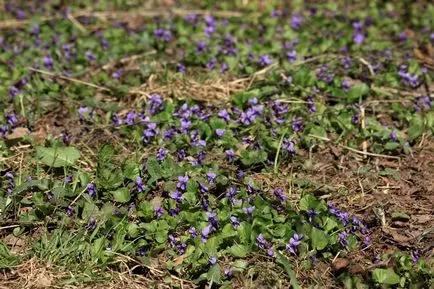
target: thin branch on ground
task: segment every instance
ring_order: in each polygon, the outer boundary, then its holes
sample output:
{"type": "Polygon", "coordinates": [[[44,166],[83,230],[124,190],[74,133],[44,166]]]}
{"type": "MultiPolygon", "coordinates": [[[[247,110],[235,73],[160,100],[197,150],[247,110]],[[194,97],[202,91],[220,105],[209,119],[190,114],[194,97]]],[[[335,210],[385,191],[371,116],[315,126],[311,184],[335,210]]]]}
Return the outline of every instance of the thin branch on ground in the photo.
{"type": "Polygon", "coordinates": [[[30,67],[28,67],[29,70],[45,75],[61,79],[66,80],[77,83],[85,85],[91,87],[101,90],[106,91],[111,91],[111,89],[91,83],[74,78],[65,76],[63,75],[56,74],[48,71],[37,69],[30,67]]]}

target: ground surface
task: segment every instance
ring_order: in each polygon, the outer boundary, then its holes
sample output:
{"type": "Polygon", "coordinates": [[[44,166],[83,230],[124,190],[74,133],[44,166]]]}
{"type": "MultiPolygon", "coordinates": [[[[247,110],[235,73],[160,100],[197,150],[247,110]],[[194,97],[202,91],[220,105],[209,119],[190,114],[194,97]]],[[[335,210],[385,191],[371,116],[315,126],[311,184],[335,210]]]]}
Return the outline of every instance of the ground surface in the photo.
{"type": "Polygon", "coordinates": [[[434,142],[433,76],[434,66],[434,6],[423,1],[388,4],[374,1],[352,5],[295,1],[289,5],[277,1],[199,2],[177,3],[170,1],[106,1],[70,3],[49,0],[35,7],[29,2],[6,1],[0,15],[0,288],[291,288],[433,288],[434,142]]]}

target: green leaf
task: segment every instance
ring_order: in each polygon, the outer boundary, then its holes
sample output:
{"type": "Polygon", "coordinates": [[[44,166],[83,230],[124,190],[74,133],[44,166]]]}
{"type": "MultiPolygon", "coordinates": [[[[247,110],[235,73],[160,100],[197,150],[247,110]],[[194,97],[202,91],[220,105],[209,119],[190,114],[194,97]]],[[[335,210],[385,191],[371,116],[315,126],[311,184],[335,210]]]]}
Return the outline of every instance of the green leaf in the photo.
{"type": "Polygon", "coordinates": [[[350,89],[347,94],[347,99],[349,102],[353,102],[357,101],[368,94],[370,89],[369,88],[367,84],[363,83],[359,83],[350,88],[350,89]]]}
{"type": "Polygon", "coordinates": [[[218,264],[212,265],[208,272],[207,275],[208,280],[212,280],[213,282],[218,284],[219,283],[221,282],[221,272],[220,265],[218,264]]]}
{"type": "Polygon", "coordinates": [[[327,236],[325,232],[314,227],[313,226],[312,231],[310,236],[312,241],[312,245],[315,249],[320,250],[324,249],[328,244],[328,241],[327,236]]]}
{"type": "Polygon", "coordinates": [[[307,195],[303,196],[304,197],[300,200],[299,205],[300,210],[305,211],[306,211],[309,209],[314,209],[317,205],[320,202],[308,193],[307,195]]]}
{"type": "Polygon", "coordinates": [[[261,163],[267,160],[267,153],[264,151],[250,150],[246,150],[241,153],[241,160],[244,165],[251,165],[261,163]]]}
{"type": "Polygon", "coordinates": [[[131,194],[129,189],[125,188],[121,188],[117,190],[112,192],[113,197],[116,202],[122,203],[126,203],[130,201],[131,199],[131,194]]]}
{"type": "Polygon", "coordinates": [[[391,214],[392,220],[397,221],[409,221],[410,219],[410,217],[406,214],[404,213],[394,212],[391,214]]]}
{"type": "Polygon", "coordinates": [[[138,164],[133,162],[129,162],[124,166],[123,171],[123,175],[127,178],[131,180],[134,180],[140,177],[140,170],[138,164]]]}
{"type": "Polygon", "coordinates": [[[422,135],[424,129],[423,120],[421,116],[420,115],[416,115],[411,119],[409,128],[408,129],[408,136],[410,140],[414,140],[420,136],[422,135]]]}
{"type": "Polygon", "coordinates": [[[45,164],[49,166],[56,167],[61,167],[72,166],[76,160],[80,159],[80,152],[76,148],[72,147],[61,147],[49,148],[38,146],[36,148],[37,154],[37,158],[45,164]]]}
{"type": "Polygon", "coordinates": [[[97,215],[99,212],[99,208],[93,203],[89,202],[85,202],[83,210],[82,215],[84,219],[88,219],[93,216],[97,215]]]}
{"type": "Polygon", "coordinates": [[[391,151],[397,149],[400,145],[399,143],[395,142],[388,142],[384,145],[384,149],[387,150],[391,151]]]}
{"type": "Polygon", "coordinates": [[[400,280],[399,276],[395,273],[393,269],[389,268],[390,269],[385,269],[377,268],[372,272],[372,276],[373,280],[377,282],[377,283],[384,284],[392,285],[397,284],[401,281],[400,280]]]}
{"type": "Polygon", "coordinates": [[[234,245],[228,249],[228,252],[234,256],[237,257],[242,258],[246,256],[249,252],[249,248],[247,246],[239,244],[236,244],[234,245]]]}
{"type": "Polygon", "coordinates": [[[161,167],[156,158],[152,157],[147,160],[147,170],[151,177],[150,181],[148,182],[153,182],[159,179],[162,175],[162,171],[161,167]]]}
{"type": "Polygon", "coordinates": [[[276,254],[278,263],[282,264],[290,278],[291,284],[293,289],[301,289],[301,288],[298,283],[297,280],[296,274],[292,268],[291,264],[287,261],[287,260],[280,252],[276,251],[276,254]]]}
{"type": "Polygon", "coordinates": [[[123,180],[122,170],[119,168],[113,170],[108,168],[98,168],[97,173],[97,186],[101,186],[105,189],[114,189],[118,187],[122,184],[123,180]]]}

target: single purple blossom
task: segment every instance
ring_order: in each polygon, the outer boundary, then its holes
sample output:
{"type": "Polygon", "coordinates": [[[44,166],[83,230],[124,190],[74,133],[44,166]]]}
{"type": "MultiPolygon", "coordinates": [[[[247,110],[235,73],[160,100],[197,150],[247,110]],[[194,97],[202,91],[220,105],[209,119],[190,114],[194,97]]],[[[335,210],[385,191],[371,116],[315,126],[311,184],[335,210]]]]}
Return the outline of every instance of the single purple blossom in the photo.
{"type": "Polygon", "coordinates": [[[303,19],[299,14],[293,14],[291,18],[291,24],[290,22],[292,29],[293,27],[296,31],[297,30],[301,28],[301,24],[302,24],[304,20],[303,19]]]}
{"type": "Polygon", "coordinates": [[[346,79],[344,80],[343,80],[341,84],[342,88],[345,92],[348,92],[351,86],[349,81],[346,79]]]}
{"type": "Polygon", "coordinates": [[[360,114],[356,113],[358,114],[354,114],[352,117],[351,121],[354,125],[358,125],[360,121],[360,114]]]}
{"type": "Polygon", "coordinates": [[[71,215],[73,214],[75,210],[72,206],[68,206],[66,210],[66,214],[69,216],[73,216],[71,215]]]}
{"type": "Polygon", "coordinates": [[[96,56],[91,52],[90,51],[86,51],[85,54],[87,57],[89,61],[94,61],[96,58],[96,56]]]}
{"type": "Polygon", "coordinates": [[[253,216],[253,211],[254,213],[255,206],[250,206],[252,207],[244,208],[243,209],[244,211],[247,215],[252,216],[253,216]]]}
{"type": "Polygon", "coordinates": [[[96,227],[96,219],[95,217],[91,217],[89,220],[88,224],[85,226],[88,231],[93,231],[96,227]]]}
{"type": "Polygon", "coordinates": [[[306,212],[308,216],[309,220],[309,222],[312,222],[312,219],[313,217],[318,215],[319,213],[311,209],[308,209],[306,212]]]}
{"type": "Polygon", "coordinates": [[[393,130],[390,135],[391,140],[394,142],[398,141],[398,139],[397,134],[395,130],[393,130]]]}
{"type": "Polygon", "coordinates": [[[135,111],[131,111],[126,115],[125,119],[125,123],[129,125],[133,125],[135,123],[136,113],[135,111]]]}
{"type": "Polygon", "coordinates": [[[288,61],[292,63],[293,62],[297,60],[297,52],[294,50],[292,50],[288,52],[287,51],[286,56],[288,61]]]}
{"type": "Polygon", "coordinates": [[[186,68],[183,64],[179,63],[176,64],[177,71],[181,73],[185,73],[186,72],[186,68]]]}
{"type": "Polygon", "coordinates": [[[7,114],[5,118],[6,118],[7,123],[12,127],[16,125],[18,123],[18,119],[16,114],[12,113],[11,114],[7,114]]]}
{"type": "Polygon", "coordinates": [[[240,225],[240,223],[238,219],[236,218],[238,217],[232,216],[230,218],[231,224],[234,229],[237,229],[240,225]]]}
{"type": "Polygon", "coordinates": [[[269,65],[273,63],[273,60],[269,55],[265,54],[266,55],[261,55],[258,60],[258,61],[260,65],[260,66],[264,67],[269,65]]]}
{"type": "Polygon", "coordinates": [[[235,152],[231,149],[225,151],[227,158],[229,162],[233,161],[235,157],[235,152]]]}
{"type": "Polygon", "coordinates": [[[298,132],[302,130],[303,128],[303,120],[300,116],[300,118],[294,118],[292,121],[292,128],[294,132],[298,132]]]}
{"type": "Polygon", "coordinates": [[[181,192],[177,190],[175,192],[170,194],[169,196],[172,200],[173,199],[179,203],[182,203],[184,199],[184,197],[183,197],[181,192]]]}
{"type": "Polygon", "coordinates": [[[285,202],[286,201],[286,197],[284,193],[283,193],[281,188],[277,188],[274,190],[274,194],[281,202],[285,202]]]}
{"type": "Polygon", "coordinates": [[[144,191],[146,187],[143,183],[143,178],[139,177],[135,180],[136,189],[138,192],[142,192],[144,191]]]}
{"type": "Polygon", "coordinates": [[[218,262],[217,258],[213,257],[208,259],[209,264],[214,265],[218,262]]]}
{"type": "Polygon", "coordinates": [[[164,160],[166,156],[169,152],[167,149],[163,148],[159,148],[159,150],[157,152],[157,160],[162,161],[164,160]]]}
{"type": "Polygon", "coordinates": [[[88,183],[87,185],[87,189],[88,195],[92,197],[96,195],[96,187],[94,183],[88,183]]]}
{"type": "Polygon", "coordinates": [[[219,111],[218,116],[219,117],[223,119],[227,122],[231,121],[230,120],[230,117],[228,111],[226,109],[222,109],[224,110],[219,111]]]}
{"type": "Polygon", "coordinates": [[[291,157],[292,155],[292,157],[296,155],[296,151],[294,145],[294,143],[285,138],[283,141],[282,145],[282,149],[283,148],[288,152],[291,157]]]}
{"type": "Polygon", "coordinates": [[[216,129],[216,133],[219,138],[220,138],[224,135],[225,131],[225,129],[216,129]]]}
{"type": "Polygon", "coordinates": [[[301,242],[300,240],[304,237],[302,236],[304,235],[295,233],[290,239],[289,242],[289,244],[287,244],[286,249],[290,251],[291,253],[296,254],[297,252],[298,246],[299,246],[301,242]]]}
{"type": "Polygon", "coordinates": [[[198,236],[197,229],[195,227],[191,227],[188,229],[188,233],[194,238],[195,238],[198,236]]]}
{"type": "Polygon", "coordinates": [[[209,172],[206,174],[207,176],[208,181],[210,184],[215,183],[217,175],[213,172],[209,172]]]}
{"type": "Polygon", "coordinates": [[[413,263],[417,263],[420,257],[419,254],[419,250],[413,250],[412,252],[411,250],[411,255],[413,263]]]}
{"type": "Polygon", "coordinates": [[[164,214],[164,210],[160,207],[156,207],[154,210],[155,215],[158,219],[160,217],[164,214]]]}
{"type": "Polygon", "coordinates": [[[201,239],[204,244],[208,239],[209,237],[209,235],[211,232],[213,228],[211,225],[209,225],[205,227],[201,232],[201,239]]]}
{"type": "Polygon", "coordinates": [[[229,67],[226,63],[222,63],[221,66],[220,73],[222,74],[226,73],[229,69],[229,67]]]}
{"type": "Polygon", "coordinates": [[[177,188],[183,191],[187,190],[186,189],[186,186],[189,179],[190,178],[186,175],[187,176],[178,176],[178,179],[177,188]]]}
{"type": "Polygon", "coordinates": [[[43,58],[44,66],[48,69],[52,69],[54,64],[54,61],[52,57],[50,56],[46,56],[43,58]]]}
{"type": "Polygon", "coordinates": [[[348,235],[346,231],[341,232],[343,233],[338,233],[339,241],[342,247],[344,247],[344,248],[348,246],[348,241],[347,239],[348,235]]]}
{"type": "Polygon", "coordinates": [[[69,175],[64,178],[64,182],[67,184],[71,184],[73,181],[73,176],[71,175],[69,175]]]}

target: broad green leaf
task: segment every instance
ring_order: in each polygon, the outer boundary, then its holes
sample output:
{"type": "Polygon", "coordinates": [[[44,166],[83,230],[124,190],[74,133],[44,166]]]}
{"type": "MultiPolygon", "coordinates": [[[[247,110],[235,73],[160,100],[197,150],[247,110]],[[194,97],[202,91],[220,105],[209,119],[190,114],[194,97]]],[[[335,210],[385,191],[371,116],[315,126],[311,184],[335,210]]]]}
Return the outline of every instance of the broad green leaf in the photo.
{"type": "Polygon", "coordinates": [[[116,202],[125,203],[129,202],[131,199],[131,194],[129,189],[125,188],[121,188],[117,190],[112,192],[113,197],[116,202]]]}
{"type": "Polygon", "coordinates": [[[264,151],[250,150],[246,150],[241,153],[241,160],[244,165],[251,165],[261,163],[267,160],[267,153],[264,151]]]}
{"type": "Polygon", "coordinates": [[[234,244],[236,245],[231,246],[228,250],[229,253],[236,257],[242,258],[246,256],[249,252],[249,248],[247,246],[239,244],[234,244]]]}
{"type": "Polygon", "coordinates": [[[417,138],[422,135],[424,129],[423,120],[421,116],[420,115],[416,115],[411,119],[409,128],[408,129],[408,136],[410,140],[413,140],[417,138]]]}
{"type": "Polygon", "coordinates": [[[396,274],[393,269],[389,268],[390,269],[385,269],[377,268],[373,270],[372,275],[373,280],[381,284],[386,284],[391,285],[398,284],[400,281],[399,275],[396,274]]]}
{"type": "Polygon", "coordinates": [[[134,180],[140,177],[140,170],[138,164],[133,162],[129,162],[124,166],[123,171],[123,175],[127,178],[131,180],[134,180]]]}
{"type": "Polygon", "coordinates": [[[384,145],[384,149],[386,150],[390,150],[389,151],[397,149],[400,145],[398,142],[388,142],[384,145]]]}
{"type": "Polygon", "coordinates": [[[151,182],[158,180],[162,175],[162,169],[156,158],[152,157],[147,160],[147,170],[151,177],[150,181],[153,181],[151,182]]]}
{"type": "Polygon", "coordinates": [[[311,236],[312,245],[315,249],[320,250],[324,249],[328,244],[328,239],[326,233],[322,230],[313,227],[311,233],[310,238],[311,236]]]}
{"type": "Polygon", "coordinates": [[[347,98],[348,102],[355,102],[359,100],[361,98],[365,96],[369,93],[369,88],[367,84],[363,83],[359,83],[350,88],[350,89],[347,94],[347,98]]]}
{"type": "Polygon", "coordinates": [[[40,146],[36,147],[37,155],[38,159],[48,166],[57,167],[61,167],[72,166],[76,160],[80,159],[80,152],[76,148],[72,147],[58,147],[50,148],[40,146]]]}
{"type": "Polygon", "coordinates": [[[207,274],[207,278],[217,284],[221,282],[221,272],[220,265],[218,264],[214,264],[216,265],[212,265],[207,274]]]}

